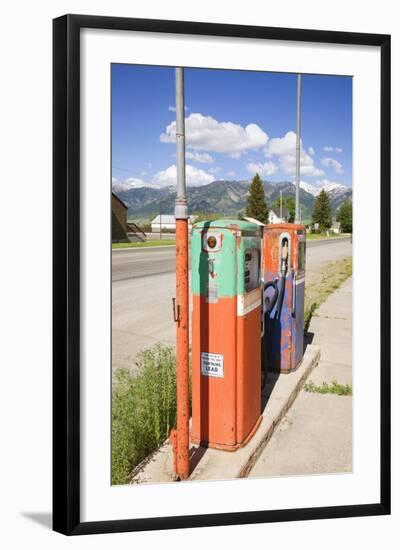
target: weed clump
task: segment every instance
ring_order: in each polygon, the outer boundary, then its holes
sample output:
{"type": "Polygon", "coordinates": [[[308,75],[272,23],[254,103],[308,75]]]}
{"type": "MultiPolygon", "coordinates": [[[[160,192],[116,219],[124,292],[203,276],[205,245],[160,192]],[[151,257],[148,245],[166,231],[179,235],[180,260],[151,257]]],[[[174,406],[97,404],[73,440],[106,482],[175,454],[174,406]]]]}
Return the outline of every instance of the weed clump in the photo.
{"type": "Polygon", "coordinates": [[[161,445],[169,435],[169,431],[176,424],[176,362],[174,349],[169,346],[159,344],[140,353],[136,362],[136,374],[127,369],[118,369],[115,374],[115,381],[112,394],[112,484],[128,484],[131,470],[147,456],[161,445]]]}
{"type": "Polygon", "coordinates": [[[324,382],[319,386],[315,384],[315,383],[311,381],[307,382],[304,386],[304,390],[307,392],[325,394],[333,394],[343,396],[352,395],[352,386],[348,384],[344,385],[339,383],[334,379],[331,384],[324,382]]]}

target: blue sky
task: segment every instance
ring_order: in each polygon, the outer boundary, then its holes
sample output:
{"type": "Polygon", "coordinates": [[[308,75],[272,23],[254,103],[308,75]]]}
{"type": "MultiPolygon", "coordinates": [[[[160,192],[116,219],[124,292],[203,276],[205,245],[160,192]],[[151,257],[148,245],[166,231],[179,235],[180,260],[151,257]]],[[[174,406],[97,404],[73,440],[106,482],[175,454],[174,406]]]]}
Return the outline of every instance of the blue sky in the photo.
{"type": "MultiPolygon", "coordinates": [[[[203,185],[218,179],[250,179],[257,172],[265,179],[273,181],[294,181],[297,78],[295,74],[204,69],[185,69],[187,185],[203,185]]],[[[114,182],[123,182],[127,188],[151,185],[160,187],[174,184],[176,176],[175,133],[175,80],[173,68],[114,64],[112,68],[112,174],[114,182]]],[[[335,183],[351,186],[352,147],[352,77],[312,75],[302,75],[302,131],[301,180],[314,186],[324,186],[335,183]]]]}

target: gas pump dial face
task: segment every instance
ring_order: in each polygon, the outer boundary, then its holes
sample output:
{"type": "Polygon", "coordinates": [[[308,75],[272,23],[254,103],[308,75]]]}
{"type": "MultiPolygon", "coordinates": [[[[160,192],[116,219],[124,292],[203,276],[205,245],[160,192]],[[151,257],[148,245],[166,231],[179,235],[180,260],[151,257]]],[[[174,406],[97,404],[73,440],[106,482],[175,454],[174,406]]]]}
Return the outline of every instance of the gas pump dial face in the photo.
{"type": "Polygon", "coordinates": [[[222,234],[220,233],[216,233],[204,232],[202,238],[203,250],[207,252],[216,252],[220,250],[222,245],[222,234]]]}

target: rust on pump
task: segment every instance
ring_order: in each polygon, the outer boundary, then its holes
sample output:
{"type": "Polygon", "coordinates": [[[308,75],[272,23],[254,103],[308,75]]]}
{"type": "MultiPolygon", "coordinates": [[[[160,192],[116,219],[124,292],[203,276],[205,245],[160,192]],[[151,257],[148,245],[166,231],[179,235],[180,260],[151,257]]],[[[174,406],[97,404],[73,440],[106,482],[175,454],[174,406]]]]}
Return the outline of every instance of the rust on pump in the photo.
{"type": "Polygon", "coordinates": [[[287,373],[296,369],[299,365],[303,356],[304,322],[305,255],[306,239],[304,226],[296,224],[272,224],[264,227],[263,250],[264,300],[264,313],[263,359],[264,381],[269,370],[287,373]]]}
{"type": "Polygon", "coordinates": [[[246,221],[232,220],[216,220],[194,224],[191,249],[192,263],[192,426],[191,440],[195,443],[228,451],[233,451],[246,444],[255,432],[261,419],[261,327],[260,258],[261,242],[259,227],[246,221]]]}

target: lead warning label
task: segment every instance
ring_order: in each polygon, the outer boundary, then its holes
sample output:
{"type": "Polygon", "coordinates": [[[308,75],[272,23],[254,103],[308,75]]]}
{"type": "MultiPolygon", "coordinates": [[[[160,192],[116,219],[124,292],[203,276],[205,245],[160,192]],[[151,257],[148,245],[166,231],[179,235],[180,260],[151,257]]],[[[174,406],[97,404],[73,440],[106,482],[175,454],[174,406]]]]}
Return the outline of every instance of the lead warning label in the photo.
{"type": "Polygon", "coordinates": [[[223,355],[205,352],[201,352],[201,374],[207,376],[222,378],[224,377],[223,362],[224,359],[223,355]]]}

